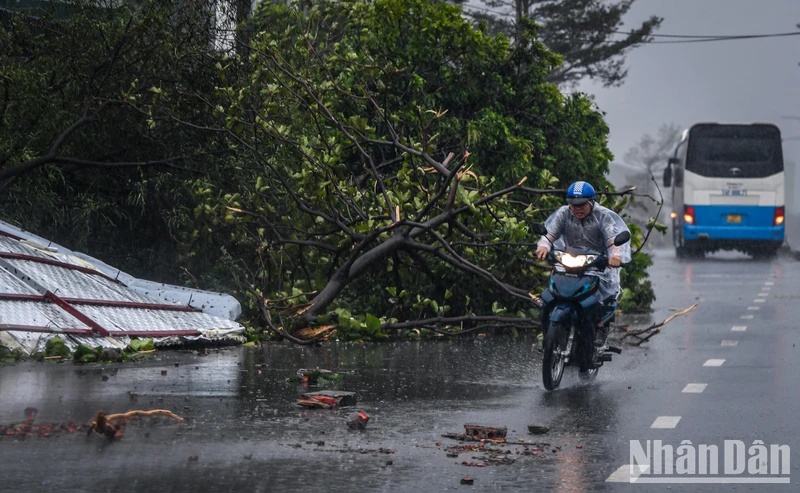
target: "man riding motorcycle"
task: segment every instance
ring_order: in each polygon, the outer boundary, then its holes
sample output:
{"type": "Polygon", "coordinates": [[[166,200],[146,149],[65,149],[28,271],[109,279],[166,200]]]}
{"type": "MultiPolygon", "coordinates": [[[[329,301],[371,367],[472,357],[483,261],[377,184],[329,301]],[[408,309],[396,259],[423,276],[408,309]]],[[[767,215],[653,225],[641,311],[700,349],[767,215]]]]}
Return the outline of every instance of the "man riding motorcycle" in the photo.
{"type": "MultiPolygon", "coordinates": [[[[572,248],[583,248],[601,252],[608,251],[608,267],[618,267],[631,261],[630,241],[618,247],[613,244],[616,236],[625,231],[630,232],[621,217],[613,211],[596,203],[596,193],[592,185],[584,181],[578,181],[568,187],[566,195],[567,205],[561,207],[550,216],[545,223],[548,234],[539,240],[536,253],[538,260],[544,260],[554,244],[557,249],[572,248]]],[[[600,278],[600,290],[604,305],[610,309],[619,294],[620,273],[618,269],[607,269],[603,271],[590,272],[600,278]]],[[[607,325],[598,324],[595,345],[602,346],[605,342],[607,335],[607,325]]]]}

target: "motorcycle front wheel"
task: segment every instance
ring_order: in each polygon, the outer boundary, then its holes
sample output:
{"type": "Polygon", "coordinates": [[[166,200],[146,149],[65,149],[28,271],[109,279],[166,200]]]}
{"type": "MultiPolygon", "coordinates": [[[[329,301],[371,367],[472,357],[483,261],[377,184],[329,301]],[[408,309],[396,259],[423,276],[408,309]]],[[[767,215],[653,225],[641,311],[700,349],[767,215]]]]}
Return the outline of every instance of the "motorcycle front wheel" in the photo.
{"type": "MultiPolygon", "coordinates": [[[[596,360],[598,357],[597,350],[594,346],[595,335],[594,331],[585,331],[580,348],[582,353],[589,350],[589,354],[581,354],[579,369],[580,367],[579,376],[582,380],[590,380],[596,377],[596,376],[599,371],[599,366],[596,360]]],[[[598,330],[596,327],[594,330],[598,330]]]]}
{"type": "Polygon", "coordinates": [[[566,361],[566,355],[568,355],[569,325],[559,322],[551,324],[544,338],[543,350],[542,373],[544,387],[548,390],[553,390],[558,387],[562,378],[566,361]]]}

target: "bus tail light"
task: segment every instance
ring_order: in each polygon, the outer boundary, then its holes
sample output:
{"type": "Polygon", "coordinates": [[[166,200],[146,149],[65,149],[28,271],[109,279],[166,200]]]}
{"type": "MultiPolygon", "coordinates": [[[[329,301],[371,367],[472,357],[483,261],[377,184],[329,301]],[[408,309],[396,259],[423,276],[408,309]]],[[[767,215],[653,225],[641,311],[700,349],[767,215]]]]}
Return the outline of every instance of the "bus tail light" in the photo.
{"type": "Polygon", "coordinates": [[[685,206],[684,209],[684,214],[683,218],[685,223],[690,225],[695,223],[695,212],[694,207],[690,206],[685,206]]]}
{"type": "Polygon", "coordinates": [[[774,212],[774,218],[773,225],[776,226],[782,226],[785,220],[785,211],[784,207],[777,207],[774,212]]]}

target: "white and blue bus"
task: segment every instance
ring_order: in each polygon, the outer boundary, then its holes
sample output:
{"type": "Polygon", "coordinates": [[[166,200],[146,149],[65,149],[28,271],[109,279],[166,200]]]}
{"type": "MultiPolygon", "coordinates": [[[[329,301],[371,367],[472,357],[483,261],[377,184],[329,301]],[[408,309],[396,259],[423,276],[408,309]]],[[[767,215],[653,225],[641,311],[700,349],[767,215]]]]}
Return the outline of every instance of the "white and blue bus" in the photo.
{"type": "Polygon", "coordinates": [[[781,135],[777,126],[770,124],[733,124],[699,123],[684,132],[680,141],[664,172],[664,186],[671,187],[673,208],[672,217],[673,242],[679,257],[696,256],[722,249],[737,250],[759,257],[774,256],[784,241],[785,201],[785,182],[781,135]]]}

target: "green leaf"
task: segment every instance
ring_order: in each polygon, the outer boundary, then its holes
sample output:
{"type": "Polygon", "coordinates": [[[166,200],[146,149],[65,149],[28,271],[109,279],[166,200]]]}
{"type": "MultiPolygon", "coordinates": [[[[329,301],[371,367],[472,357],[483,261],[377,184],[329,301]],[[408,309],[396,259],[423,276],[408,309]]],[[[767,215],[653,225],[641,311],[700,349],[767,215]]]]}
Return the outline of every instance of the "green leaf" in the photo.
{"type": "Polygon", "coordinates": [[[155,349],[153,339],[132,339],[129,345],[130,349],[137,352],[142,351],[151,351],[155,349]]]}
{"type": "Polygon", "coordinates": [[[366,323],[367,329],[369,334],[375,334],[379,332],[381,327],[381,323],[380,319],[368,313],[366,316],[366,323]]]}

